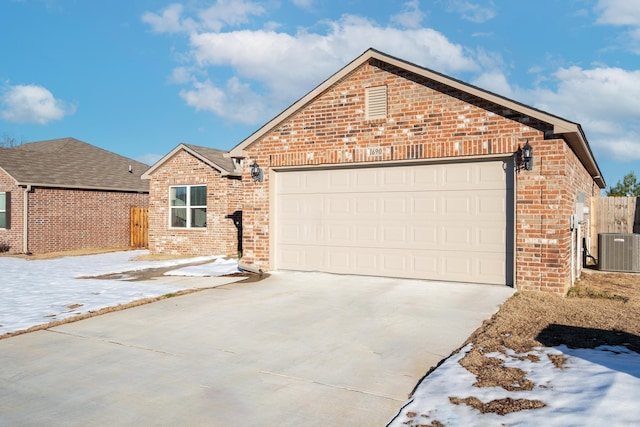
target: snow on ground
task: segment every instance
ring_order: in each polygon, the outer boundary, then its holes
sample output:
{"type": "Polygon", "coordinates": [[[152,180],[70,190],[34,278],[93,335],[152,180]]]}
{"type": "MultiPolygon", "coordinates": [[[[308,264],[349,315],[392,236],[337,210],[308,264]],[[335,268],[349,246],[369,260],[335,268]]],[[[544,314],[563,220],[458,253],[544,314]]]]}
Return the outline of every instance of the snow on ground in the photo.
{"type": "Polygon", "coordinates": [[[395,427],[430,425],[435,420],[449,426],[640,426],[640,412],[637,405],[640,400],[640,354],[631,351],[624,347],[601,346],[595,349],[570,349],[565,346],[537,348],[526,354],[511,354],[507,356],[497,353],[490,355],[505,360],[505,366],[519,368],[527,373],[527,378],[535,383],[536,387],[530,391],[507,391],[499,387],[472,387],[476,377],[458,363],[471,348],[471,343],[458,353],[454,354],[421,382],[410,401],[388,426],[395,427]],[[449,397],[467,398],[475,397],[484,403],[503,398],[539,400],[547,404],[543,408],[520,411],[502,416],[494,413],[482,414],[477,410],[463,404],[455,405],[449,401],[449,397]],[[564,355],[567,359],[562,369],[555,367],[550,359],[551,355],[564,355]],[[534,362],[523,356],[537,355],[540,361],[534,362]]]}
{"type": "Polygon", "coordinates": [[[156,261],[133,261],[134,258],[149,253],[145,250],[139,250],[80,256],[75,256],[42,260],[28,260],[10,257],[0,257],[1,280],[0,285],[0,335],[107,308],[129,303],[133,301],[160,296],[189,288],[188,285],[163,284],[162,281],[147,282],[97,279],[77,279],[81,277],[93,276],[175,266],[187,263],[214,261],[203,265],[172,270],[172,275],[201,276],[217,276],[237,272],[237,260],[226,260],[219,256],[202,257],[156,261]]]}
{"type": "Polygon", "coordinates": [[[238,271],[238,261],[235,259],[230,259],[218,258],[214,263],[210,263],[186,267],[169,271],[164,275],[171,276],[194,276],[198,277],[217,276],[228,274],[238,271]]]}

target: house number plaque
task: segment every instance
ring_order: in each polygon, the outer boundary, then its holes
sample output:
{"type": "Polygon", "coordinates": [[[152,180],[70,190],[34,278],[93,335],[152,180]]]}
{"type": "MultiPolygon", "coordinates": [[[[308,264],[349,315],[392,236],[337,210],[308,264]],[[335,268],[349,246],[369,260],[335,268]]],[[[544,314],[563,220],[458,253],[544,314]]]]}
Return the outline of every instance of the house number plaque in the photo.
{"type": "Polygon", "coordinates": [[[367,157],[382,157],[384,153],[383,148],[381,147],[368,147],[366,153],[367,151],[367,157]]]}

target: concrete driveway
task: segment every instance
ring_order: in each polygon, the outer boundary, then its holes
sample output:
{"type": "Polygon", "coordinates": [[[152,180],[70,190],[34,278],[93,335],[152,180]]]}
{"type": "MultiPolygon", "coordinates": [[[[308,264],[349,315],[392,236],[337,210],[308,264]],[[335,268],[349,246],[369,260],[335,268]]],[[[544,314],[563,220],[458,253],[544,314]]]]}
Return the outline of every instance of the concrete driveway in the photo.
{"type": "Polygon", "coordinates": [[[506,287],[308,273],[278,272],[260,282],[231,284],[0,341],[0,425],[78,425],[343,426],[384,426],[396,415],[423,374],[454,350],[514,292],[506,287]]]}

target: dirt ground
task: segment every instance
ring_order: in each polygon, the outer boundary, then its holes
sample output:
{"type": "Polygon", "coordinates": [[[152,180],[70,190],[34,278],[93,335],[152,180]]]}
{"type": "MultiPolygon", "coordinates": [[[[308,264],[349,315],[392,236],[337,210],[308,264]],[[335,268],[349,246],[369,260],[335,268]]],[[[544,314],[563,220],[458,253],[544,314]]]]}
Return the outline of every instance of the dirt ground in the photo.
{"type": "MultiPolygon", "coordinates": [[[[500,359],[486,356],[493,352],[506,353],[508,348],[520,353],[526,353],[535,347],[565,345],[571,348],[593,348],[603,345],[622,345],[640,354],[640,274],[603,272],[595,270],[584,270],[582,277],[565,297],[531,292],[518,292],[503,304],[497,313],[470,336],[463,346],[471,342],[473,348],[459,363],[475,375],[477,387],[501,387],[508,391],[532,390],[535,386],[520,369],[505,367],[500,359]]],[[[452,403],[469,405],[481,411],[502,414],[538,407],[543,403],[524,399],[507,399],[486,403],[473,398],[463,401],[450,399],[452,403]]],[[[564,361],[561,357],[552,361],[561,368],[564,361]]]]}

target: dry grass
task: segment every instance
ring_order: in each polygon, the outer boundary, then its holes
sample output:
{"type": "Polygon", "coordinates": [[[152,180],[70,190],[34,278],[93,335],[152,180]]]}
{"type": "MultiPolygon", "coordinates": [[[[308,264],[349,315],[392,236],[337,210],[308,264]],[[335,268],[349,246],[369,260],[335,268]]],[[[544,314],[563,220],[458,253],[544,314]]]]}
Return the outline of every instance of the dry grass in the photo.
{"type": "Polygon", "coordinates": [[[40,254],[34,254],[26,255],[28,254],[5,253],[0,253],[0,256],[4,256],[21,258],[29,260],[35,260],[52,259],[70,256],[81,256],[123,251],[136,250],[140,248],[126,247],[115,247],[113,248],[94,248],[82,249],[67,251],[52,252],[40,254]]]}
{"type": "MultiPolygon", "coordinates": [[[[80,256],[91,255],[115,252],[139,250],[141,248],[129,247],[116,247],[112,248],[91,248],[66,251],[52,252],[40,254],[30,254],[0,253],[0,256],[4,256],[21,258],[29,260],[35,260],[54,259],[69,256],[80,256]]],[[[157,254],[150,253],[131,258],[135,261],[156,261],[191,258],[197,257],[198,255],[157,254]]]]}
{"type": "MultiPolygon", "coordinates": [[[[506,353],[508,348],[520,354],[527,353],[535,347],[565,345],[571,348],[593,348],[603,345],[622,345],[640,354],[640,274],[624,273],[610,273],[588,270],[565,298],[548,294],[519,292],[503,304],[498,312],[481,326],[463,345],[472,343],[472,350],[460,361],[461,365],[476,376],[475,387],[501,387],[508,391],[531,390],[535,386],[520,369],[505,367],[501,359],[487,356],[493,352],[506,353]]],[[[470,405],[483,413],[490,412],[501,414],[540,407],[541,402],[517,399],[484,403],[473,397],[461,399],[452,396],[452,403],[470,405]]],[[[550,359],[556,367],[563,368],[565,360],[561,355],[550,359]]],[[[535,361],[536,356],[525,356],[535,361]]]]}

